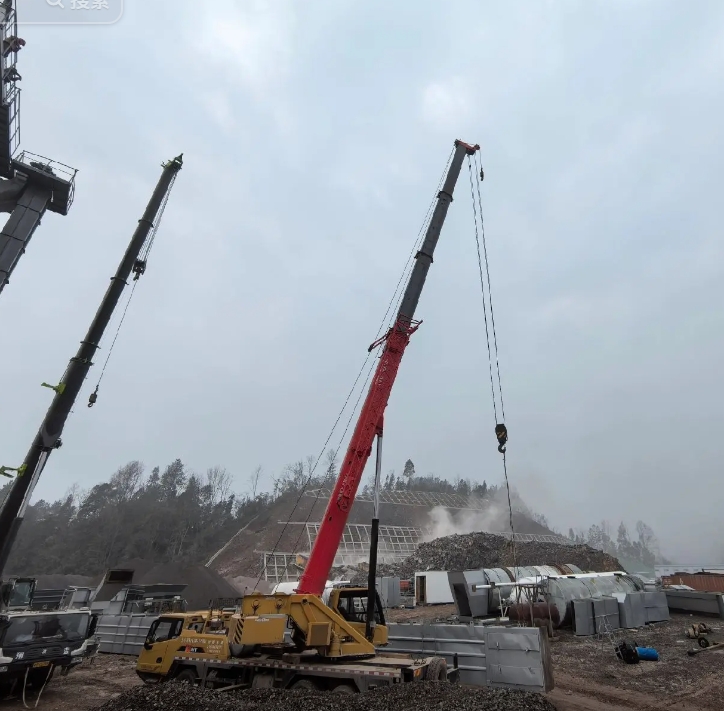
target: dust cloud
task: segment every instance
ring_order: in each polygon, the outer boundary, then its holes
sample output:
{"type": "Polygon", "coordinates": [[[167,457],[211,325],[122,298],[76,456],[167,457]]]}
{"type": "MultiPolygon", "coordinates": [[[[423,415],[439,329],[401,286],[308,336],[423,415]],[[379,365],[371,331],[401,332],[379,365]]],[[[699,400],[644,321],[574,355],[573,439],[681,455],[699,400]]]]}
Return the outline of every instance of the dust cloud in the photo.
{"type": "Polygon", "coordinates": [[[492,500],[487,506],[485,510],[451,510],[441,506],[434,507],[428,515],[427,529],[421,540],[425,542],[441,537],[457,534],[465,534],[475,532],[485,532],[510,531],[508,507],[492,500]]]}

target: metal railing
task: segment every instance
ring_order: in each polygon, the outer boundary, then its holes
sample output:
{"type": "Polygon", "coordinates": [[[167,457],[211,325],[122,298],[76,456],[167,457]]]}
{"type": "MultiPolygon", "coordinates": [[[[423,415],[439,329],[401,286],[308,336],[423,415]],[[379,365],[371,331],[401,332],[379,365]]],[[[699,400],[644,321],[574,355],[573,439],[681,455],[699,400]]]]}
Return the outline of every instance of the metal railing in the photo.
{"type": "MultiPolygon", "coordinates": [[[[441,506],[452,509],[483,511],[488,507],[488,503],[473,496],[468,497],[456,494],[436,492],[406,491],[394,491],[384,490],[379,493],[381,503],[397,505],[430,507],[441,506]]],[[[331,497],[332,493],[330,489],[317,489],[303,492],[305,496],[327,500],[331,497]]],[[[356,501],[373,502],[373,495],[362,492],[358,492],[355,498],[356,501]]]]}
{"type": "Polygon", "coordinates": [[[67,183],[69,192],[67,203],[68,209],[74,200],[75,180],[78,170],[60,162],[32,152],[24,149],[14,160],[17,162],[48,174],[67,183]]]}

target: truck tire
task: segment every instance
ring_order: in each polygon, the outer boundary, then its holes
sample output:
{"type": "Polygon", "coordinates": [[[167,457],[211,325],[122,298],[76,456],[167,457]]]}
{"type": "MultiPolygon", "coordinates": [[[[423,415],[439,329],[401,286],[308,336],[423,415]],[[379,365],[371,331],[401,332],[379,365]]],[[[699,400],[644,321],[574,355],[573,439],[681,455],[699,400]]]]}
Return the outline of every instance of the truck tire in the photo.
{"type": "Polygon", "coordinates": [[[350,684],[343,683],[334,687],[332,690],[333,693],[344,694],[348,695],[357,694],[358,690],[350,684]]]}
{"type": "Polygon", "coordinates": [[[319,687],[310,679],[306,678],[302,678],[295,682],[290,688],[294,689],[303,690],[319,690],[319,687]]]}
{"type": "Polygon", "coordinates": [[[432,681],[447,681],[447,663],[445,659],[440,657],[433,657],[427,667],[425,673],[425,680],[432,681]]]}
{"type": "Polygon", "coordinates": [[[175,676],[175,680],[181,683],[196,684],[198,679],[196,672],[193,669],[187,668],[182,670],[175,676]]]}

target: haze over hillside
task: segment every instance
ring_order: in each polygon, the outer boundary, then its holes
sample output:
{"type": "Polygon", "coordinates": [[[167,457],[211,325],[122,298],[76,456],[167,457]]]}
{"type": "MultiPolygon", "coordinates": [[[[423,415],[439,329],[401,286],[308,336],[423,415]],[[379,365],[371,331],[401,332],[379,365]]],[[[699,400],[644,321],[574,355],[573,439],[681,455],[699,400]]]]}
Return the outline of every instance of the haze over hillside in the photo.
{"type": "MultiPolygon", "coordinates": [[[[232,474],[221,467],[210,467],[202,476],[186,469],[178,458],[163,469],[155,466],[147,476],[142,462],[132,461],[119,468],[108,480],[85,491],[74,485],[66,496],[54,502],[38,501],[30,506],[8,567],[17,574],[97,574],[122,560],[141,558],[157,562],[183,561],[204,564],[225,546],[212,565],[225,575],[258,575],[261,571],[261,551],[302,552],[310,549],[304,522],[316,523],[322,518],[328,494],[307,495],[331,485],[337,473],[337,460],[330,451],[315,474],[313,456],[290,465],[276,478],[271,491],[259,491],[260,468],[250,477],[247,494],[235,494],[232,474]]],[[[411,461],[405,475],[388,474],[382,483],[384,492],[421,492],[458,497],[481,510],[445,508],[441,506],[381,505],[381,523],[425,529],[424,540],[455,533],[510,530],[506,491],[496,486],[459,479],[453,482],[434,476],[416,476],[411,461]]],[[[567,536],[579,543],[586,542],[619,558],[628,567],[650,569],[659,553],[655,534],[641,521],[632,536],[622,523],[614,533],[606,521],[585,531],[569,531],[567,536]]],[[[556,534],[542,513],[533,512],[513,489],[513,522],[516,533],[556,534]]],[[[373,514],[370,500],[356,500],[350,515],[351,524],[369,524],[373,514]]],[[[370,494],[369,484],[361,488],[361,494],[370,494]]]]}

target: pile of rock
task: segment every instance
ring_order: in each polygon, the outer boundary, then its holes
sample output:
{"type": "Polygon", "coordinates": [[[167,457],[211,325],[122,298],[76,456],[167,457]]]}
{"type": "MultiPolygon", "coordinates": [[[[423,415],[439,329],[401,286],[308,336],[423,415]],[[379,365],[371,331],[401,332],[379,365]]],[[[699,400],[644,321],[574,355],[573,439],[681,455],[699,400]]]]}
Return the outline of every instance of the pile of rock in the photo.
{"type": "Polygon", "coordinates": [[[443,682],[421,682],[400,684],[344,697],[343,704],[339,695],[331,691],[288,691],[264,689],[224,692],[208,690],[172,682],[165,684],[135,687],[100,707],[104,711],[290,711],[337,711],[342,705],[346,711],[420,711],[424,709],[453,709],[457,711],[555,711],[555,707],[540,694],[501,689],[464,687],[443,682]]]}
{"type": "Polygon", "coordinates": [[[536,565],[573,564],[585,571],[609,572],[623,569],[619,561],[610,555],[586,545],[571,545],[552,543],[516,542],[514,547],[509,539],[489,533],[478,532],[439,538],[419,545],[416,552],[399,564],[379,566],[379,575],[397,575],[408,578],[418,571],[433,570],[457,570],[536,565]]]}

